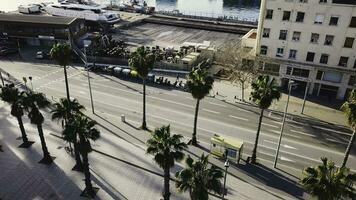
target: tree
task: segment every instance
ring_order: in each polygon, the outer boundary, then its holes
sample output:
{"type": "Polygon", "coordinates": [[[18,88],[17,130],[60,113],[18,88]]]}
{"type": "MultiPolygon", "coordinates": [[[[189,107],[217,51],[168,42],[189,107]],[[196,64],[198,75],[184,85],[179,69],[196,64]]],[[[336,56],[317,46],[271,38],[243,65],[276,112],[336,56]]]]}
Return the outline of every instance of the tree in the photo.
{"type": "Polygon", "coordinates": [[[58,43],[54,44],[50,52],[51,57],[57,61],[60,66],[63,66],[65,79],[66,91],[67,99],[70,100],[69,88],[67,74],[67,66],[69,65],[71,58],[72,54],[72,50],[69,44],[65,44],[58,43]]]}
{"type": "Polygon", "coordinates": [[[207,70],[202,68],[201,69],[199,65],[197,67],[192,69],[192,70],[188,75],[186,84],[190,93],[191,93],[194,99],[196,99],[195,117],[194,122],[194,127],[193,129],[192,140],[189,142],[193,145],[197,145],[197,140],[196,136],[197,132],[197,124],[199,108],[200,100],[202,100],[205,96],[209,94],[210,91],[213,87],[214,80],[212,76],[210,76],[207,70]]]}
{"type": "Polygon", "coordinates": [[[27,111],[31,123],[36,125],[40,137],[43,154],[43,158],[40,162],[40,163],[47,164],[51,164],[53,161],[52,157],[51,157],[46,144],[45,138],[43,133],[43,129],[42,125],[44,121],[44,118],[40,111],[40,109],[47,108],[50,104],[50,102],[48,101],[43,93],[37,93],[32,91],[28,91],[25,95],[24,100],[24,104],[27,111]]]}
{"type": "Polygon", "coordinates": [[[160,51],[158,50],[153,52],[147,49],[143,46],[141,46],[134,52],[130,55],[129,62],[129,66],[133,68],[138,74],[142,79],[143,87],[143,114],[142,129],[147,129],[146,118],[146,80],[149,72],[153,69],[155,62],[159,61],[161,58],[160,51]]]}
{"type": "Polygon", "coordinates": [[[350,127],[353,131],[353,133],[350,139],[349,143],[345,152],[345,155],[343,160],[342,167],[345,167],[351,150],[354,142],[355,142],[356,128],[356,93],[355,89],[353,89],[350,94],[347,101],[341,106],[341,109],[344,113],[347,119],[347,122],[350,127]]]}
{"type": "Polygon", "coordinates": [[[32,145],[34,142],[28,140],[26,132],[23,123],[22,118],[24,114],[23,100],[24,94],[25,93],[21,92],[16,88],[15,88],[14,84],[9,84],[11,85],[5,85],[5,86],[1,88],[0,99],[5,102],[9,103],[11,106],[11,115],[15,117],[16,117],[21,132],[23,143],[19,146],[25,148],[26,148],[32,145]]]}
{"type": "Polygon", "coordinates": [[[153,133],[150,138],[147,142],[148,147],[146,152],[150,154],[154,155],[154,160],[164,171],[164,190],[163,194],[164,200],[169,200],[170,196],[169,188],[170,174],[170,168],[174,166],[175,161],[180,161],[184,158],[184,154],[182,151],[188,146],[184,142],[180,142],[183,137],[184,136],[175,134],[171,136],[170,131],[170,126],[162,126],[161,128],[157,128],[153,133]]]}
{"type": "Polygon", "coordinates": [[[322,164],[315,167],[310,167],[306,168],[303,172],[303,177],[301,183],[304,189],[313,196],[317,197],[318,200],[330,200],[349,199],[355,199],[356,197],[355,189],[352,187],[356,180],[356,174],[351,174],[349,169],[345,167],[337,168],[334,163],[326,158],[321,158],[322,164]]]}
{"type": "Polygon", "coordinates": [[[190,156],[186,159],[186,163],[187,167],[184,169],[176,173],[177,183],[176,181],[176,186],[179,192],[184,192],[189,191],[190,196],[191,200],[205,200],[209,199],[209,192],[213,192],[220,195],[222,191],[222,185],[221,181],[224,176],[223,171],[217,167],[212,164],[209,169],[208,164],[209,164],[208,159],[208,154],[206,157],[203,153],[199,160],[195,162],[190,156]]]}
{"type": "MultiPolygon", "coordinates": [[[[90,197],[94,197],[95,196],[95,192],[92,185],[91,181],[91,177],[89,169],[89,165],[88,154],[93,151],[92,150],[90,142],[90,139],[94,141],[100,138],[100,131],[95,127],[96,123],[96,122],[82,115],[77,115],[73,117],[73,119],[66,125],[66,129],[72,129],[71,133],[75,133],[78,134],[79,138],[79,144],[78,148],[83,160],[83,169],[85,177],[85,186],[86,186],[83,192],[83,194],[90,197]]],[[[74,137],[74,134],[65,134],[65,137],[74,137]]],[[[71,139],[66,138],[70,141],[71,139]]]]}
{"type": "Polygon", "coordinates": [[[238,84],[241,88],[242,95],[241,98],[244,102],[245,90],[250,82],[258,75],[256,64],[258,63],[255,58],[253,59],[248,58],[248,56],[238,44],[233,42],[225,45],[222,49],[218,51],[216,58],[216,62],[220,65],[222,65],[225,72],[223,76],[229,80],[234,84],[238,84]]]}
{"type": "Polygon", "coordinates": [[[80,157],[80,153],[78,147],[78,141],[76,132],[70,129],[69,130],[67,129],[71,127],[66,126],[68,122],[68,121],[72,120],[74,115],[80,115],[85,109],[86,108],[82,105],[75,99],[69,101],[65,98],[61,98],[60,101],[54,104],[54,109],[51,111],[52,115],[52,120],[56,120],[61,122],[62,126],[62,128],[64,128],[63,132],[62,132],[64,140],[70,143],[73,143],[74,147],[74,152],[76,163],[72,170],[83,171],[83,167],[82,162],[80,157]]]}
{"type": "Polygon", "coordinates": [[[258,128],[257,130],[255,142],[252,154],[251,161],[252,164],[256,163],[256,158],[258,142],[261,127],[263,116],[264,110],[269,108],[274,100],[279,100],[281,96],[280,90],[274,78],[270,78],[269,76],[265,75],[261,76],[259,76],[251,85],[252,89],[251,93],[251,97],[252,101],[256,103],[261,110],[259,118],[258,128]]]}

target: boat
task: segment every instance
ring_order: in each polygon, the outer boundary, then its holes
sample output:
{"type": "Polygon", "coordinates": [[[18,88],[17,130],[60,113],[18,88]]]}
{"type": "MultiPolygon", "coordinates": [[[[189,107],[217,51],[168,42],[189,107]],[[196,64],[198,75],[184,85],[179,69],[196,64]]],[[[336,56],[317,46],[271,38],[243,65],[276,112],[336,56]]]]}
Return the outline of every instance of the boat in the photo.
{"type": "Polygon", "coordinates": [[[67,1],[62,1],[64,2],[49,4],[42,8],[46,11],[46,12],[54,16],[59,16],[79,18],[84,19],[88,21],[92,21],[96,22],[112,24],[116,23],[120,21],[120,18],[118,14],[104,10],[105,6],[103,6],[96,4],[83,4],[71,3],[67,1]]]}
{"type": "Polygon", "coordinates": [[[40,13],[41,12],[40,8],[41,10],[41,6],[37,4],[30,4],[28,5],[20,5],[18,8],[19,13],[26,14],[40,13]]]}

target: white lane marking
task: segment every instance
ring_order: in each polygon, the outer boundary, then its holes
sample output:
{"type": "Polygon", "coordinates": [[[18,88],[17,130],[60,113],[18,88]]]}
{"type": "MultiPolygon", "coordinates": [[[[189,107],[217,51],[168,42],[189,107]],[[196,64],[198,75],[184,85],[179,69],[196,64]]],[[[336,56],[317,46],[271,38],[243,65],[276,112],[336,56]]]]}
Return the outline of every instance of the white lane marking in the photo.
{"type": "Polygon", "coordinates": [[[229,117],[241,120],[245,121],[249,121],[249,119],[244,118],[235,116],[233,115],[229,115],[229,117]]]}
{"type": "MultiPolygon", "coordinates": [[[[296,138],[301,139],[301,137],[295,135],[287,134],[284,132],[283,135],[287,135],[287,136],[296,138]]],[[[270,131],[279,135],[280,133],[281,132],[277,130],[273,130],[269,129],[268,131],[270,131]]]]}
{"type": "Polygon", "coordinates": [[[330,138],[326,138],[326,140],[336,143],[343,144],[348,144],[348,143],[340,141],[330,138]]]}
{"type": "MultiPolygon", "coordinates": [[[[297,150],[297,148],[295,148],[295,147],[284,144],[282,146],[285,148],[297,150]]],[[[263,140],[266,142],[278,145],[278,144],[279,143],[275,142],[268,140],[263,140]]]]}
{"type": "Polygon", "coordinates": [[[311,127],[318,129],[324,130],[332,132],[341,134],[349,136],[351,136],[351,134],[335,130],[327,128],[314,125],[311,127]]]}
{"type": "Polygon", "coordinates": [[[222,104],[210,102],[207,102],[210,104],[223,107],[227,107],[227,106],[222,104]]]}
{"type": "Polygon", "coordinates": [[[245,112],[253,113],[253,111],[246,110],[241,108],[237,108],[237,110],[245,112]]]}
{"type": "Polygon", "coordinates": [[[296,162],[286,157],[281,156],[280,158],[282,161],[286,161],[295,163],[296,162]]]}
{"type": "Polygon", "coordinates": [[[203,108],[204,111],[216,114],[220,114],[220,112],[213,111],[208,109],[205,109],[203,108]]]}
{"type": "Polygon", "coordinates": [[[192,97],[185,96],[186,99],[194,100],[193,99],[192,97]]]}
{"type": "Polygon", "coordinates": [[[275,128],[280,128],[278,126],[269,124],[267,123],[262,122],[262,126],[263,125],[275,128]]]}
{"type": "Polygon", "coordinates": [[[313,137],[317,137],[314,135],[310,134],[299,131],[291,129],[290,131],[294,133],[296,133],[308,136],[313,137]]]}

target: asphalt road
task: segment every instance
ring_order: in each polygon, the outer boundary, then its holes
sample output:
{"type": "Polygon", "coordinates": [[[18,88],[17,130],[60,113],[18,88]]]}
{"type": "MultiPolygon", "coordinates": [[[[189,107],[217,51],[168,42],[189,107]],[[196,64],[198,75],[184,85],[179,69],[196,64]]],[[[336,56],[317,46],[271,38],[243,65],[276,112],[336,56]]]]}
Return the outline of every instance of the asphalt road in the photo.
{"type": "MultiPolygon", "coordinates": [[[[278,164],[295,171],[299,171],[305,167],[318,163],[321,156],[329,157],[337,163],[341,163],[351,132],[344,128],[326,123],[314,121],[306,121],[302,119],[293,119],[289,117],[286,124],[278,164]]],[[[226,135],[242,139],[245,143],[244,158],[251,153],[256,133],[258,118],[260,112],[258,108],[249,105],[224,102],[215,98],[208,97],[201,101],[198,123],[198,139],[203,146],[209,147],[210,137],[214,134],[226,135]]],[[[142,84],[120,79],[110,75],[91,73],[91,80],[94,99],[95,113],[104,113],[109,116],[112,123],[119,121],[121,115],[125,115],[128,122],[134,126],[140,126],[142,114],[142,84]]],[[[147,86],[147,121],[150,128],[170,124],[173,132],[182,134],[188,138],[192,135],[195,101],[189,93],[171,89],[147,86]]],[[[61,97],[65,97],[65,90],[63,69],[53,64],[16,62],[3,59],[0,63],[1,68],[20,80],[25,76],[33,76],[33,89],[44,93],[50,98],[57,100],[61,97]]],[[[265,163],[273,163],[280,131],[282,118],[281,114],[267,111],[263,119],[262,130],[259,141],[258,152],[258,158],[265,163]]],[[[68,73],[71,96],[77,98],[90,112],[90,100],[86,73],[81,67],[70,67],[68,73]]],[[[355,170],[356,166],[355,147],[348,161],[348,166],[355,170]]],[[[30,88],[32,85],[27,83],[30,88]]]]}

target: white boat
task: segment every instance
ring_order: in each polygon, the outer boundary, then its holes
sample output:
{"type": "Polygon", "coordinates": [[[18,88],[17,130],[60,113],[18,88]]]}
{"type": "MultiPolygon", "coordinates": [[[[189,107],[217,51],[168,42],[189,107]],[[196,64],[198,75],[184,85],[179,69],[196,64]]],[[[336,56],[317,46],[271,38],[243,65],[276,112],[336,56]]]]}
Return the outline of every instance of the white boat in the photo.
{"type": "Polygon", "coordinates": [[[91,5],[79,4],[64,2],[61,3],[49,4],[44,7],[43,9],[48,13],[55,16],[61,16],[79,18],[84,19],[90,21],[106,23],[108,23],[112,24],[117,22],[121,20],[118,14],[104,10],[105,7],[100,5],[91,5]]]}
{"type": "Polygon", "coordinates": [[[20,5],[18,8],[19,13],[26,14],[39,13],[40,11],[41,6],[37,4],[30,4],[28,5],[20,5]]]}

